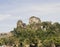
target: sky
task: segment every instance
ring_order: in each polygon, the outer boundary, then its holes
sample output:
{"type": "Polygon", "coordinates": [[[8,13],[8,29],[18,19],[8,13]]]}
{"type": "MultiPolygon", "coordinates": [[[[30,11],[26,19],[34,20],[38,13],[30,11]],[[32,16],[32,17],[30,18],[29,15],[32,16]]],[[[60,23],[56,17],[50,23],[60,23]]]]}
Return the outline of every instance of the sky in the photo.
{"type": "Polygon", "coordinates": [[[12,31],[16,26],[16,24],[18,20],[22,20],[23,22],[28,24],[29,20],[30,17],[33,16],[39,17],[41,20],[42,21],[50,21],[54,23],[55,22],[59,22],[60,24],[60,0],[0,0],[0,33],[4,33],[12,31]]]}

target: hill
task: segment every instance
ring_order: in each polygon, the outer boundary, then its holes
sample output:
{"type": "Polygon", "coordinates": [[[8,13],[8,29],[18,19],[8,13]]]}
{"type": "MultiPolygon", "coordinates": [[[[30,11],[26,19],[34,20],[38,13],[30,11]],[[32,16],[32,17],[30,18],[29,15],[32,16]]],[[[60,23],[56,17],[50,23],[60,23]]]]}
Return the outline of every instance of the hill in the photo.
{"type": "Polygon", "coordinates": [[[34,16],[30,17],[29,22],[29,24],[25,24],[22,20],[18,20],[17,25],[16,29],[15,27],[14,30],[9,33],[13,34],[7,38],[1,38],[0,41],[0,45],[4,45],[2,44],[9,45],[13,45],[15,47],[16,46],[17,47],[21,47],[19,46],[24,47],[30,47],[28,46],[33,47],[33,46],[36,47],[59,47],[60,45],[60,24],[57,22],[56,22],[52,24],[52,23],[48,21],[44,22],[40,22],[42,21],[37,17],[34,16]]]}

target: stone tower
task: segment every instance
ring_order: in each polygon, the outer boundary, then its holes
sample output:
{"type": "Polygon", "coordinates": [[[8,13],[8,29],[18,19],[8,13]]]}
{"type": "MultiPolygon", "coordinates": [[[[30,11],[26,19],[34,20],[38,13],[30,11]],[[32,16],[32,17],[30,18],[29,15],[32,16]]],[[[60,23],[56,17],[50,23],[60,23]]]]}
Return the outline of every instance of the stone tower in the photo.
{"type": "Polygon", "coordinates": [[[30,16],[29,23],[29,24],[33,24],[34,22],[34,24],[41,23],[41,21],[38,17],[32,16],[31,18],[30,16]]]}
{"type": "Polygon", "coordinates": [[[26,24],[21,21],[23,20],[18,20],[17,25],[17,27],[24,27],[25,29],[26,25],[26,24]]]}

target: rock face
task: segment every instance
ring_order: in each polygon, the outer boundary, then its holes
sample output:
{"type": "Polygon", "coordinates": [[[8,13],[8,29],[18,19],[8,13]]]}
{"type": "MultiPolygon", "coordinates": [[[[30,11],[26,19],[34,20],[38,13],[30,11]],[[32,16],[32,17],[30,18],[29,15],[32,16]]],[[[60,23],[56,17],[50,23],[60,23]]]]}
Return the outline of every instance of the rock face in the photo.
{"type": "Polygon", "coordinates": [[[18,20],[17,25],[17,27],[24,27],[25,29],[26,25],[26,24],[21,21],[23,20],[18,20]]]}
{"type": "Polygon", "coordinates": [[[41,23],[41,21],[38,17],[32,16],[31,18],[30,16],[29,23],[29,24],[33,24],[34,22],[34,24],[41,23]]]}

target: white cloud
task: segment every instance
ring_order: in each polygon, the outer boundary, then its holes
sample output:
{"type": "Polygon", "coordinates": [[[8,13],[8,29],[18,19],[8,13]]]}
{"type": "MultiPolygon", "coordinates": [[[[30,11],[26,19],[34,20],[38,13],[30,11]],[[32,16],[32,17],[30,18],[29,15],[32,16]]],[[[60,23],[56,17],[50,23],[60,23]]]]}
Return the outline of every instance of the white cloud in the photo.
{"type": "MultiPolygon", "coordinates": [[[[19,6],[13,9],[10,9],[10,10],[6,11],[7,14],[11,14],[12,15],[10,18],[9,16],[6,17],[6,16],[3,16],[3,18],[2,19],[6,19],[6,18],[9,17],[9,19],[20,19],[21,18],[23,20],[24,16],[26,18],[26,16],[30,17],[30,15],[40,16],[40,17],[48,17],[48,18],[45,18],[48,19],[49,18],[49,19],[51,19],[51,17],[56,17],[57,16],[57,20],[60,16],[59,16],[60,14],[59,12],[60,12],[60,3],[44,3],[44,4],[35,4],[36,5],[33,4],[29,6],[22,6],[22,7],[19,6]],[[18,17],[18,16],[20,16],[18,17]],[[15,15],[15,16],[14,15],[15,15]],[[57,15],[58,15],[58,16],[57,15]]],[[[52,19],[53,20],[54,18],[52,19]]],[[[56,18],[55,19],[56,19],[56,18]]],[[[1,20],[1,19],[0,19],[1,20]]],[[[45,19],[44,19],[45,20],[45,19]]]]}
{"type": "Polygon", "coordinates": [[[3,13],[12,14],[25,13],[36,13],[42,15],[46,15],[52,13],[59,13],[60,11],[60,3],[48,3],[40,4],[42,3],[38,4],[34,4],[25,6],[19,6],[21,5],[15,6],[16,5],[12,6],[12,5],[9,7],[5,6],[7,7],[3,6],[2,8],[5,8],[7,10],[3,11],[3,13]]]}
{"type": "Polygon", "coordinates": [[[33,13],[42,15],[55,14],[60,12],[60,3],[51,3],[53,4],[49,3],[51,4],[41,4],[37,5],[39,4],[29,6],[19,7],[21,6],[14,8],[16,9],[14,9],[6,12],[12,14],[10,13],[15,14],[21,13],[20,14],[24,13],[22,14],[27,13],[28,14],[29,13],[33,13]]]}
{"type": "Polygon", "coordinates": [[[33,6],[31,11],[34,12],[42,14],[40,15],[45,15],[53,13],[59,13],[60,11],[60,3],[55,3],[53,4],[49,4],[37,5],[33,6]]]}
{"type": "MultiPolygon", "coordinates": [[[[39,15],[39,16],[42,16],[45,17],[46,15],[48,18],[50,15],[53,15],[55,17],[57,16],[57,14],[60,15],[60,3],[44,3],[44,4],[33,4],[28,6],[21,6],[21,7],[20,6],[17,6],[17,7],[15,6],[15,7],[11,7],[8,9],[5,8],[5,6],[3,7],[4,8],[6,9],[5,11],[2,12],[2,14],[0,15],[0,21],[3,20],[7,19],[9,17],[9,19],[18,19],[21,18],[21,19],[25,17],[26,18],[26,16],[28,15],[28,17],[30,17],[30,15],[35,15],[38,16],[39,15]],[[8,15],[3,15],[3,13],[8,14],[8,15]],[[20,16],[20,17],[17,17],[20,16]],[[15,7],[16,7],[16,8],[15,7]],[[10,14],[10,15],[9,15],[10,14]],[[11,15],[12,15],[12,16],[11,15]],[[48,16],[47,15],[48,15],[48,16]]],[[[60,16],[58,16],[59,18],[60,16]]],[[[8,7],[7,7],[8,8],[8,7]]]]}

